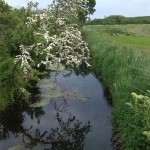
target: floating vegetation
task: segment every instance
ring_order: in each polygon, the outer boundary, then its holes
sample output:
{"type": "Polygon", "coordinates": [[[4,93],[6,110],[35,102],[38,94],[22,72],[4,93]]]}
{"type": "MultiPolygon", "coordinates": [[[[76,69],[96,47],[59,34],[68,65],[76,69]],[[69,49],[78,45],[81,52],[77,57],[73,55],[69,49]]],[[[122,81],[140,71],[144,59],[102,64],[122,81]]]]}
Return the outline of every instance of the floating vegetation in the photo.
{"type": "Polygon", "coordinates": [[[70,70],[67,70],[64,65],[61,64],[57,65],[59,64],[54,64],[50,67],[49,68],[50,70],[62,73],[64,75],[66,75],[70,73],[70,70]]]}
{"type": "Polygon", "coordinates": [[[15,146],[8,149],[9,150],[25,150],[26,146],[25,144],[21,143],[20,143],[15,146]]]}
{"type": "Polygon", "coordinates": [[[38,86],[42,92],[41,96],[40,94],[41,100],[38,101],[30,105],[30,107],[41,107],[46,105],[50,103],[48,102],[53,99],[57,98],[65,100],[83,100],[83,101],[88,99],[88,98],[84,96],[79,94],[80,93],[67,92],[59,86],[55,82],[50,80],[51,79],[43,79],[37,84],[37,88],[38,86]]]}
{"type": "Polygon", "coordinates": [[[37,88],[38,86],[40,89],[45,88],[51,89],[55,88],[55,84],[54,81],[50,81],[50,79],[44,79],[40,80],[41,81],[37,84],[37,88]]]}

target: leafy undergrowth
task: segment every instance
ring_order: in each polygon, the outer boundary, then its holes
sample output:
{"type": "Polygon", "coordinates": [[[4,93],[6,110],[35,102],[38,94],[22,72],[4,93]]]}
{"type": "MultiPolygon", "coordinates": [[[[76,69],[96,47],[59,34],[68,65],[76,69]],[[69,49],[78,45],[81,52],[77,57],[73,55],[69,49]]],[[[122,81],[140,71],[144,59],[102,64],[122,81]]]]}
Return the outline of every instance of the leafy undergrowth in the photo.
{"type": "Polygon", "coordinates": [[[133,92],[140,94],[149,96],[149,93],[146,91],[149,89],[150,77],[149,79],[150,73],[150,55],[145,55],[144,51],[138,51],[118,44],[111,42],[107,37],[93,29],[93,30],[86,27],[84,29],[84,33],[90,49],[92,57],[91,63],[93,68],[97,74],[103,78],[106,87],[108,87],[112,96],[113,104],[113,119],[112,117],[114,129],[117,130],[118,135],[121,141],[123,149],[130,150],[150,150],[150,139],[148,138],[150,128],[146,122],[147,116],[144,112],[138,115],[134,104],[133,103],[133,98],[131,94],[133,92]],[[132,104],[133,108],[128,104],[132,104]]]}

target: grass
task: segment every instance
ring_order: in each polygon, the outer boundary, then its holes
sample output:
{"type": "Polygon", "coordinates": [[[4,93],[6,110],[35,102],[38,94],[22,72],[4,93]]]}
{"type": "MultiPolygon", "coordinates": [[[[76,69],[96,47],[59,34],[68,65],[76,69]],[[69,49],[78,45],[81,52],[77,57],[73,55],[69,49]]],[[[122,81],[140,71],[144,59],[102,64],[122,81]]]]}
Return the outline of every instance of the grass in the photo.
{"type": "Polygon", "coordinates": [[[150,50],[150,36],[147,36],[140,35],[136,36],[114,36],[113,39],[116,43],[130,47],[137,49],[144,50],[150,50]]]}
{"type": "MultiPolygon", "coordinates": [[[[133,34],[126,36],[125,31],[129,32],[133,28],[127,30],[126,28],[121,26],[120,28],[124,28],[121,36],[118,36],[119,29],[117,30],[117,34],[112,36],[105,32],[109,26],[105,27],[101,26],[85,26],[84,29],[84,33],[90,49],[92,57],[91,63],[93,68],[97,75],[102,76],[105,84],[110,90],[112,96],[113,102],[113,123],[114,129],[118,131],[122,146],[126,150],[150,150],[150,140],[142,133],[145,131],[149,131],[150,129],[146,124],[146,116],[142,115],[136,115],[134,108],[127,105],[133,102],[133,98],[131,94],[133,92],[139,94],[148,95],[147,91],[150,85],[150,57],[149,52],[145,56],[145,51],[141,50],[140,51],[142,44],[145,50],[146,49],[149,50],[149,47],[144,47],[145,45],[141,40],[142,36],[137,33],[135,35],[141,38],[136,38],[136,42],[130,47],[131,38],[132,38],[133,34]],[[122,42],[117,42],[118,39],[122,42]],[[141,43],[138,46],[138,42],[141,43]],[[122,38],[125,36],[125,39],[122,38]]],[[[112,25],[110,28],[114,28],[112,25]]],[[[147,35],[144,36],[147,38],[147,35]]],[[[119,26],[116,27],[119,28],[119,26]]]]}
{"type": "Polygon", "coordinates": [[[139,35],[150,35],[150,24],[139,24],[137,25],[133,24],[130,24],[126,25],[88,25],[88,28],[93,30],[97,30],[101,31],[107,29],[114,29],[116,28],[121,30],[124,31],[132,33],[139,35]]]}
{"type": "Polygon", "coordinates": [[[144,50],[150,50],[150,25],[108,25],[103,25],[98,26],[86,26],[89,28],[85,30],[91,31],[89,30],[95,31],[104,36],[107,38],[107,41],[115,43],[118,45],[119,44],[123,46],[128,47],[135,49],[144,50]]]}

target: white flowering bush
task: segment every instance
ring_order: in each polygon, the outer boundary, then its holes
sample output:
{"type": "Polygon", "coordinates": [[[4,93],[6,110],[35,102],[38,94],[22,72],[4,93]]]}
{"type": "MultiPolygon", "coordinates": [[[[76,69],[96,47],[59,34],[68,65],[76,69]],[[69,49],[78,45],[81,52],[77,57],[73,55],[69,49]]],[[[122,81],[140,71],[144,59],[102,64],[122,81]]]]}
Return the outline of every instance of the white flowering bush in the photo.
{"type": "Polygon", "coordinates": [[[30,69],[32,65],[35,65],[39,67],[41,64],[45,65],[47,69],[49,69],[54,65],[64,64],[65,66],[78,67],[83,63],[87,65],[88,68],[90,65],[88,62],[90,58],[89,50],[86,42],[84,41],[80,31],[79,30],[77,25],[76,22],[79,10],[84,12],[87,11],[83,6],[83,1],[81,0],[54,0],[52,4],[48,6],[48,8],[44,10],[35,10],[32,16],[27,18],[28,22],[26,24],[29,28],[32,27],[36,28],[35,33],[35,37],[40,37],[41,41],[30,46],[25,46],[21,45],[20,47],[21,53],[20,55],[16,56],[15,63],[20,62],[21,62],[21,67],[26,74],[29,69],[30,69]],[[31,53],[35,53],[35,55],[39,58],[43,58],[38,60],[38,62],[34,63],[34,57],[33,59],[31,53]]]}
{"type": "Polygon", "coordinates": [[[31,64],[33,61],[30,55],[29,51],[30,47],[26,47],[22,45],[20,47],[21,55],[17,55],[15,61],[14,62],[15,64],[19,62],[20,60],[21,62],[21,67],[26,75],[29,69],[31,69],[31,64]]]}

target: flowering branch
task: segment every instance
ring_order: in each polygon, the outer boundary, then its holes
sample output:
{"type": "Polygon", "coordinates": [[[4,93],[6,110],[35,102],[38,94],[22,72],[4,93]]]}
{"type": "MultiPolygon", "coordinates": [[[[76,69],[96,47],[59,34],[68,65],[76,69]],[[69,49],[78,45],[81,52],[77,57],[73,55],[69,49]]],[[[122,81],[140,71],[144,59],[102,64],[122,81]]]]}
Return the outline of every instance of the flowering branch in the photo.
{"type": "Polygon", "coordinates": [[[31,46],[26,47],[22,45],[20,47],[21,51],[21,55],[16,56],[15,63],[19,62],[17,61],[22,61],[21,66],[25,72],[25,74],[29,68],[30,70],[31,66],[30,62],[34,62],[34,61],[31,56],[31,52],[33,52],[38,56],[45,56],[36,64],[38,67],[42,64],[43,64],[45,65],[47,69],[49,69],[54,65],[58,64],[59,65],[60,63],[66,65],[64,66],[78,67],[83,63],[85,63],[89,68],[90,64],[88,62],[90,58],[90,55],[89,50],[87,44],[83,39],[80,32],[75,24],[78,15],[78,11],[88,11],[81,5],[83,4],[82,0],[54,0],[52,5],[51,3],[47,9],[40,11],[36,11],[37,13],[32,16],[27,18],[28,22],[26,23],[28,27],[36,26],[38,28],[35,32],[35,36],[40,36],[42,40],[41,43],[37,43],[31,46]]]}

